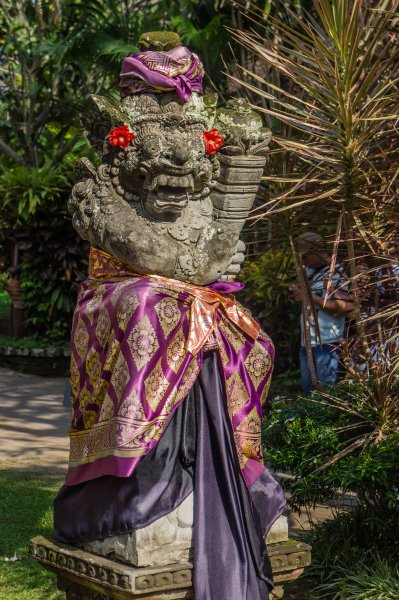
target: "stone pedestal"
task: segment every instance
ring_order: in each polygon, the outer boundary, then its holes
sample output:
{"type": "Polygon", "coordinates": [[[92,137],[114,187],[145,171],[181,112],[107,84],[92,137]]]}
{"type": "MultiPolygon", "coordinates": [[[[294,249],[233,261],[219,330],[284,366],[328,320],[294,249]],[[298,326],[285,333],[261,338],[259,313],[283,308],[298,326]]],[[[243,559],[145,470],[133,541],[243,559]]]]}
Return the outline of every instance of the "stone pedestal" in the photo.
{"type": "MultiPolygon", "coordinates": [[[[192,562],[184,562],[156,566],[136,567],[127,565],[76,547],[66,545],[38,536],[31,541],[30,555],[47,569],[56,573],[58,588],[66,592],[66,600],[168,600],[193,599],[192,578],[192,562]]],[[[267,544],[276,585],[270,600],[284,597],[283,584],[298,577],[310,563],[310,546],[301,543],[289,540],[267,544]]],[[[285,534],[284,516],[277,524],[275,531],[270,539],[277,539],[285,534]]],[[[165,555],[170,559],[169,549],[165,555]]],[[[150,554],[147,549],[147,561],[150,554]]]]}
{"type": "Polygon", "coordinates": [[[178,563],[184,563],[193,560],[193,494],[189,495],[177,509],[157,520],[147,527],[125,534],[108,538],[102,541],[94,541],[81,545],[83,549],[110,559],[138,567],[155,567],[178,563]]]}
{"type": "MultiPolygon", "coordinates": [[[[139,567],[155,567],[178,563],[185,563],[193,560],[194,506],[193,494],[190,494],[177,509],[155,521],[147,527],[133,531],[129,533],[111,537],[103,540],[89,542],[81,545],[82,549],[94,554],[132,566],[139,567]]],[[[273,525],[265,539],[267,546],[279,543],[285,543],[288,539],[288,521],[286,516],[280,516],[273,525]]]]}

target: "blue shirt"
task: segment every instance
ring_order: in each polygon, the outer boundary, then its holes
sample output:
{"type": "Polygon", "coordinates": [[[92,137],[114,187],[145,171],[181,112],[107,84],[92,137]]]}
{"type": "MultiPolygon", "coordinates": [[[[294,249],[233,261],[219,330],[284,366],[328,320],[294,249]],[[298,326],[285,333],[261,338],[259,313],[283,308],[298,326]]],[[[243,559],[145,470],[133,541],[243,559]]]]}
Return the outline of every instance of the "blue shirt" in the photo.
{"type": "MultiPolygon", "coordinates": [[[[315,307],[320,334],[320,340],[316,335],[316,330],[313,312],[309,310],[309,327],[312,347],[322,344],[334,344],[343,340],[346,316],[334,316],[319,307],[315,307]]],[[[326,287],[328,279],[330,266],[326,265],[309,276],[310,287],[312,294],[317,295],[323,299],[326,297],[326,287]]],[[[331,293],[329,295],[329,300],[333,299],[333,292],[338,289],[348,292],[347,277],[341,265],[337,264],[332,279],[331,293]]],[[[304,322],[303,324],[303,313],[301,319],[301,345],[305,347],[304,322]]]]}

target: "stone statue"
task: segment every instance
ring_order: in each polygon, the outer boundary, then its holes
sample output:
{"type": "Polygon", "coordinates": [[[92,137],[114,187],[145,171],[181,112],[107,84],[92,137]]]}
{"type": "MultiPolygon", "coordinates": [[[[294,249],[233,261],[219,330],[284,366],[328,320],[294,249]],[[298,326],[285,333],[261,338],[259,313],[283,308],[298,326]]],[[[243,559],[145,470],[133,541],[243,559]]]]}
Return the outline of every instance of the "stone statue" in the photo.
{"type": "MultiPolygon", "coordinates": [[[[82,158],[76,167],[76,181],[68,203],[75,229],[91,244],[89,278],[81,286],[72,329],[71,386],[73,408],[69,476],[55,501],[55,528],[58,541],[71,543],[122,563],[153,567],[194,560],[194,587],[196,600],[265,600],[273,585],[263,537],[286,506],[281,489],[264,467],[260,439],[262,408],[270,382],[274,353],[271,340],[232,294],[242,286],[234,281],[244,257],[240,234],[254,201],[266,160],[270,131],[263,127],[261,118],[244,100],[232,99],[218,109],[215,96],[202,96],[203,67],[199,58],[181,45],[176,34],[145,34],[140,53],[124,59],[120,84],[122,99],[118,108],[102,97],[91,96],[83,121],[89,140],[99,154],[99,167],[82,158]]],[[[180,598],[193,596],[163,593],[153,598],[180,598]]],[[[147,584],[141,597],[154,590],[147,584]]]]}
{"type": "Polygon", "coordinates": [[[78,182],[74,186],[69,203],[75,229],[95,247],[104,250],[143,274],[156,274],[200,285],[237,276],[243,257],[244,243],[239,241],[239,235],[252,206],[263,170],[271,132],[262,127],[262,119],[241,99],[230,99],[225,108],[216,109],[216,97],[202,97],[194,92],[186,103],[179,102],[175,93],[156,94],[144,93],[125,97],[117,109],[103,97],[91,96],[84,121],[89,140],[100,156],[102,164],[96,169],[88,159],[80,159],[76,170],[78,182]],[[108,133],[113,130],[121,133],[121,142],[114,147],[108,133]],[[224,144],[216,151],[218,142],[224,144]]]}

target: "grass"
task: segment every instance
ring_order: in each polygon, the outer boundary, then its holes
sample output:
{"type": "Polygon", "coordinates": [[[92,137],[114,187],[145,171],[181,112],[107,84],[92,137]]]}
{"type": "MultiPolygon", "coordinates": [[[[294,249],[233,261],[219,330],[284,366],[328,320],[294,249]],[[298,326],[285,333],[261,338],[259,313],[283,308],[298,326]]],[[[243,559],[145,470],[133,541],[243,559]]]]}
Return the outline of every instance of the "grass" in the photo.
{"type": "Polygon", "coordinates": [[[302,536],[312,547],[312,563],[306,572],[307,578],[312,578],[316,582],[315,587],[321,598],[332,600],[397,600],[399,596],[399,511],[394,508],[383,507],[379,510],[375,507],[359,506],[337,512],[334,518],[313,526],[312,530],[302,536]]]}
{"type": "Polygon", "coordinates": [[[391,565],[377,556],[377,557],[370,555],[349,570],[347,565],[336,565],[336,577],[335,581],[321,585],[319,589],[323,592],[330,594],[333,600],[398,600],[399,596],[399,568],[391,565]]]}
{"type": "MultiPolygon", "coordinates": [[[[17,469],[0,469],[0,600],[65,600],[65,595],[56,589],[54,576],[38,565],[36,561],[28,557],[29,540],[36,535],[52,536],[53,522],[52,502],[62,483],[62,479],[59,474],[21,471],[17,469]],[[18,557],[16,561],[6,561],[5,558],[18,557]]],[[[347,535],[346,524],[339,519],[335,522],[331,521],[317,528],[317,539],[310,540],[314,545],[313,566],[305,572],[305,577],[285,585],[285,599],[290,600],[316,600],[322,598],[337,600],[397,600],[399,596],[399,570],[376,556],[365,559],[365,555],[356,561],[352,558],[347,565],[339,564],[327,550],[328,543],[334,548],[334,529],[338,538],[342,537],[342,531],[347,535]],[[326,556],[331,568],[330,577],[327,576],[328,566],[320,563],[326,556]],[[321,586],[320,579],[325,579],[321,586]]]]}
{"type": "Polygon", "coordinates": [[[52,536],[52,503],[56,493],[62,484],[62,480],[59,474],[34,473],[21,471],[14,469],[0,469],[0,600],[65,600],[65,595],[57,590],[54,576],[42,568],[33,560],[28,557],[29,540],[36,535],[52,536]],[[9,563],[3,559],[16,556],[21,559],[9,563]]]}

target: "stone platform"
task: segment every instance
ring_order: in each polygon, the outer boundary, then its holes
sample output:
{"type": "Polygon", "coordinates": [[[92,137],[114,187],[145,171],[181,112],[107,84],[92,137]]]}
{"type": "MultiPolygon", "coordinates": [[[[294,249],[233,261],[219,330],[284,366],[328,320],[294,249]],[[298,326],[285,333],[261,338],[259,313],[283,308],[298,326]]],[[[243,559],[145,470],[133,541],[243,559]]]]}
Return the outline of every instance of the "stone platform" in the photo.
{"type": "MultiPolygon", "coordinates": [[[[85,550],[63,544],[38,536],[31,540],[30,555],[43,566],[57,575],[57,586],[66,593],[66,600],[168,600],[193,599],[192,578],[192,562],[187,562],[154,567],[132,567],[97,555],[85,550]]],[[[282,585],[286,582],[297,578],[310,563],[310,546],[299,542],[289,541],[267,545],[276,585],[271,598],[282,598],[284,593],[282,585]]]]}

